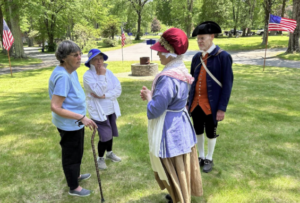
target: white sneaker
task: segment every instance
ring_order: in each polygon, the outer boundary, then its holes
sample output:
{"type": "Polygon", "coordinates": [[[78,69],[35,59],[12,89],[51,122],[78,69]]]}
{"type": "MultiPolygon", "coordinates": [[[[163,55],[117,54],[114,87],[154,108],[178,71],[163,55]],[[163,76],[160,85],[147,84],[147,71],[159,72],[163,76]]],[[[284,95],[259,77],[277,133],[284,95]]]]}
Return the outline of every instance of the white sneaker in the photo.
{"type": "Polygon", "coordinates": [[[103,170],[107,169],[107,166],[105,162],[105,158],[103,157],[99,157],[97,161],[98,164],[98,168],[103,170]]]}
{"type": "Polygon", "coordinates": [[[121,160],[121,158],[116,155],[112,152],[111,153],[107,153],[106,156],[107,159],[109,159],[114,162],[120,162],[121,160]]]}

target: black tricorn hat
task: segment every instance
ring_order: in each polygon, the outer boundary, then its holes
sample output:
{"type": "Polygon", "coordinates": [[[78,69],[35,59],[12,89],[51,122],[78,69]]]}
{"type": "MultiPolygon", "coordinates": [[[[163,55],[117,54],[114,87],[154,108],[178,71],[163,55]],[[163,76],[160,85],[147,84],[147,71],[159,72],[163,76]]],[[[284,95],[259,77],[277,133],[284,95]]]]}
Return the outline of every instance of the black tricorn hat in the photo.
{"type": "Polygon", "coordinates": [[[206,21],[202,23],[197,26],[194,30],[192,34],[192,37],[194,37],[198,35],[207,34],[213,34],[222,33],[220,26],[216,23],[212,21],[206,21]]]}

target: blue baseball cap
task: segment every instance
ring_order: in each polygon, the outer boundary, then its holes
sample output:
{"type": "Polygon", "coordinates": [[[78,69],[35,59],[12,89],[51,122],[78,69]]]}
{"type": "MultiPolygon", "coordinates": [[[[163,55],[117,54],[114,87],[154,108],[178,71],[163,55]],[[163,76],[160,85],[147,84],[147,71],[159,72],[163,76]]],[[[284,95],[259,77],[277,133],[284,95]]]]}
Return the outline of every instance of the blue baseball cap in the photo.
{"type": "Polygon", "coordinates": [[[100,54],[101,53],[102,53],[104,61],[106,61],[108,58],[109,57],[98,49],[91,49],[88,54],[88,58],[89,57],[87,61],[85,62],[85,66],[89,67],[90,69],[90,63],[89,63],[91,59],[100,54]]]}

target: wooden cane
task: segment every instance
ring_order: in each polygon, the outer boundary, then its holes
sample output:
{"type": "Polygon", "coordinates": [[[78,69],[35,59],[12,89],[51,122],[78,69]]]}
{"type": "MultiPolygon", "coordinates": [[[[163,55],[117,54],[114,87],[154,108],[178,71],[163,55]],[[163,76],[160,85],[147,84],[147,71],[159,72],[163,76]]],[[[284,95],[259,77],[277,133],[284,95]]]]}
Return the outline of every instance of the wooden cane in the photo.
{"type": "Polygon", "coordinates": [[[101,198],[101,202],[104,202],[105,201],[103,195],[101,184],[100,176],[97,163],[96,154],[95,148],[94,145],[94,139],[96,132],[95,128],[94,130],[91,138],[91,142],[93,154],[95,166],[96,170],[97,176],[99,187],[101,198]]]}

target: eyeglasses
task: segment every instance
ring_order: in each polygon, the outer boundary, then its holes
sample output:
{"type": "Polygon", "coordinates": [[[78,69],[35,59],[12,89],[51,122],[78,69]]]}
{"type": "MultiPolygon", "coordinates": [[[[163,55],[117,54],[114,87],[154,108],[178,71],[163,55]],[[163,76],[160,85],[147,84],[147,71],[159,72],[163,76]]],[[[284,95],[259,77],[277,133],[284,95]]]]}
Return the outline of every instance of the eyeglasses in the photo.
{"type": "Polygon", "coordinates": [[[74,57],[77,58],[78,56],[82,56],[83,54],[81,51],[78,55],[78,53],[74,54],[69,54],[69,55],[74,57]]]}
{"type": "Polygon", "coordinates": [[[196,38],[196,40],[197,42],[204,41],[210,37],[199,37],[201,38],[196,38]]]}
{"type": "Polygon", "coordinates": [[[98,58],[95,57],[91,59],[93,60],[91,61],[99,61],[104,60],[102,56],[101,58],[96,57],[98,58]]]}

